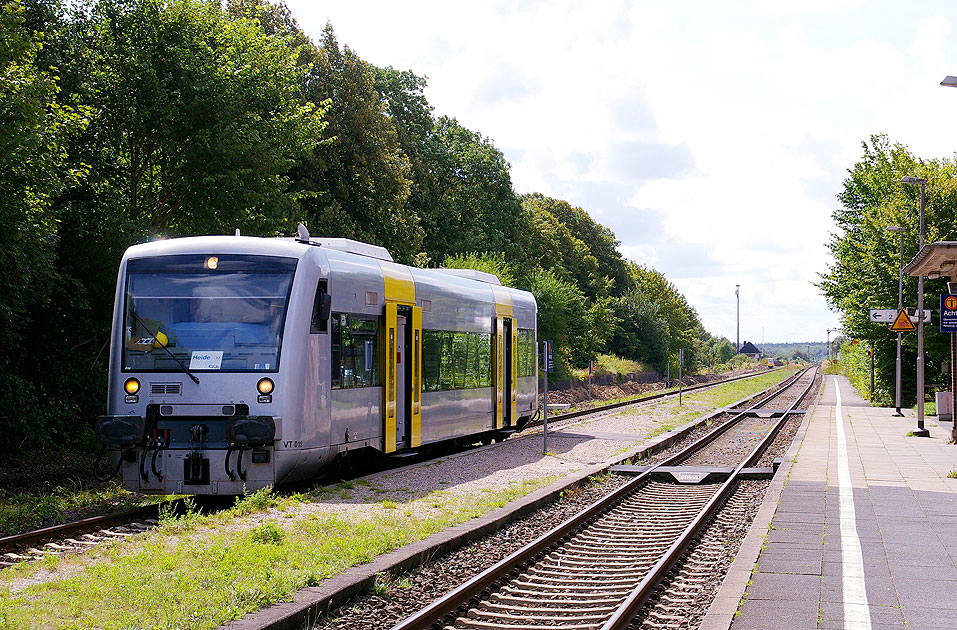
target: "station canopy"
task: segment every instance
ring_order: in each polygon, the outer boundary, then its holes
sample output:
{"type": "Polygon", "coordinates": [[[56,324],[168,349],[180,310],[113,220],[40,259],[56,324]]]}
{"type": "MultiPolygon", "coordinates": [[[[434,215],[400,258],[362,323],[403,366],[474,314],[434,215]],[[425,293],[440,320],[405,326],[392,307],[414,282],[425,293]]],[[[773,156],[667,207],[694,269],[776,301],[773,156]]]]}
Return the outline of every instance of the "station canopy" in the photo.
{"type": "Polygon", "coordinates": [[[952,277],[957,276],[957,241],[939,241],[924,245],[911,261],[904,266],[903,272],[913,276],[922,276],[932,279],[943,277],[952,277]]]}

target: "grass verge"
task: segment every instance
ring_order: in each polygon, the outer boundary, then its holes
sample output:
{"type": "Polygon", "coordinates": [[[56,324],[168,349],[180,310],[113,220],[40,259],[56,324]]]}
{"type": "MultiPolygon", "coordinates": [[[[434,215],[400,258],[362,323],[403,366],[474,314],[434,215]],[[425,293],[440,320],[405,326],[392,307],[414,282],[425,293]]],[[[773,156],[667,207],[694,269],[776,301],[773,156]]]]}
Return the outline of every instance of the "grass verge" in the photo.
{"type": "Polygon", "coordinates": [[[261,491],[238,502],[232,509],[209,516],[191,512],[178,516],[165,515],[156,530],[127,542],[98,548],[89,554],[62,558],[57,562],[0,570],[0,628],[87,628],[120,629],[157,628],[213,628],[274,603],[290,600],[297,589],[315,584],[352,566],[493,510],[552,482],[553,477],[517,482],[498,490],[464,495],[438,491],[420,499],[391,506],[371,505],[361,514],[312,509],[310,495],[283,498],[261,491]]]}

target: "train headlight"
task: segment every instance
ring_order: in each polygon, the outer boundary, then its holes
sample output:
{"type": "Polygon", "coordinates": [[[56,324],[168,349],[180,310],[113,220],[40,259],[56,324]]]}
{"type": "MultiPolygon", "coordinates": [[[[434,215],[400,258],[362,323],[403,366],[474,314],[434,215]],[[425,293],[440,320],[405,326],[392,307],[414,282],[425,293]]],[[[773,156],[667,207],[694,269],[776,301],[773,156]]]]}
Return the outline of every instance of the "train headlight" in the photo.
{"type": "Polygon", "coordinates": [[[269,378],[263,378],[258,381],[257,385],[257,389],[261,395],[267,395],[271,394],[274,390],[274,382],[269,378]]]}
{"type": "Polygon", "coordinates": [[[207,258],[205,262],[205,267],[211,270],[216,270],[218,267],[219,260],[217,256],[212,256],[207,258]]]}
{"type": "Polygon", "coordinates": [[[140,382],[135,378],[130,378],[125,381],[124,385],[124,389],[127,394],[133,395],[139,392],[140,386],[140,382]]]}

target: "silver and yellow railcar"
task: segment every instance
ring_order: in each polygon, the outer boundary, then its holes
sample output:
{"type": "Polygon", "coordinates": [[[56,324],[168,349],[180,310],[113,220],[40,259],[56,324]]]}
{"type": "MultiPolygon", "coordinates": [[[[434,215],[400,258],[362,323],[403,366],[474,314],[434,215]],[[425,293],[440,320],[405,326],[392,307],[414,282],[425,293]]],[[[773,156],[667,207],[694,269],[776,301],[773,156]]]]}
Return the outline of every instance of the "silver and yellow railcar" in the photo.
{"type": "Polygon", "coordinates": [[[337,457],[363,448],[398,455],[438,442],[464,438],[489,442],[525,425],[537,405],[536,303],[531,293],[502,286],[495,276],[471,270],[418,269],[394,263],[386,249],[345,239],[315,239],[300,226],[298,237],[270,239],[238,236],[195,237],[158,241],[131,247],[123,257],[118,276],[110,357],[108,413],[97,419],[96,432],[125,488],[148,493],[234,494],[312,477],[337,457]]]}

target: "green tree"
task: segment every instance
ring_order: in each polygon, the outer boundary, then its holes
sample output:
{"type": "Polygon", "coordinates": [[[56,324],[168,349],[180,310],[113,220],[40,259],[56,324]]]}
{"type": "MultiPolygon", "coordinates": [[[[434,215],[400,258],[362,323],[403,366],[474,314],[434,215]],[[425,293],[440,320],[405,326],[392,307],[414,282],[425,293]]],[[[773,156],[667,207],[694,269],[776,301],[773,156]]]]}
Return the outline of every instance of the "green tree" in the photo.
{"type": "Polygon", "coordinates": [[[374,71],[347,46],[341,48],[331,25],[327,24],[315,54],[315,61],[306,78],[306,95],[314,102],[331,101],[327,116],[329,142],[316,147],[292,172],[296,189],[302,196],[303,216],[313,233],[357,239],[386,247],[397,260],[408,262],[421,250],[422,234],[418,224],[418,217],[405,211],[405,204],[410,192],[409,162],[399,145],[396,129],[376,88],[374,71]]]}
{"type": "Polygon", "coordinates": [[[556,364],[557,377],[567,376],[569,368],[576,360],[580,361],[582,356],[583,338],[586,334],[586,326],[582,315],[586,310],[586,300],[579,288],[572,283],[561,280],[551,270],[538,270],[529,276],[520,287],[534,294],[538,307],[538,339],[553,341],[557,357],[556,364]]]}
{"type": "Polygon", "coordinates": [[[701,339],[704,330],[695,310],[671,282],[661,272],[632,263],[631,271],[637,285],[643,294],[659,307],[660,316],[667,323],[668,337],[668,352],[675,369],[680,348],[685,350],[685,371],[690,372],[698,368],[703,362],[700,355],[701,339]]]}
{"type": "Polygon", "coordinates": [[[79,95],[96,113],[83,144],[85,152],[81,157],[92,165],[90,184],[97,199],[119,213],[140,233],[196,234],[229,232],[238,227],[254,233],[288,232],[295,198],[288,190],[287,174],[295,159],[313,148],[322,132],[321,110],[303,97],[304,69],[295,62],[297,54],[286,39],[267,35],[256,20],[230,17],[218,5],[194,0],[100,0],[82,9],[76,20],[76,38],[89,44],[73,65],[83,76],[79,95]]]}
{"type": "Polygon", "coordinates": [[[446,256],[483,251],[503,252],[511,264],[521,266],[518,275],[528,275],[535,267],[522,266],[528,241],[527,217],[522,211],[512,187],[508,164],[503,155],[486,137],[463,127],[453,118],[445,116],[436,118],[424,95],[426,80],[408,71],[399,71],[388,67],[376,70],[376,87],[387,106],[390,119],[395,125],[399,142],[410,163],[410,193],[406,206],[407,213],[419,217],[423,233],[422,248],[432,260],[443,260],[446,256]]]}
{"type": "Polygon", "coordinates": [[[626,358],[641,362],[658,371],[664,371],[667,365],[669,337],[667,323],[660,315],[660,306],[646,298],[642,291],[636,288],[617,299],[615,305],[616,316],[620,321],[610,344],[611,351],[626,358]]]}
{"type": "Polygon", "coordinates": [[[56,421],[56,406],[40,402],[49,399],[50,395],[41,395],[35,379],[48,367],[36,360],[30,335],[36,321],[35,314],[49,308],[55,299],[59,275],[55,262],[58,222],[56,201],[66,188],[83,176],[83,166],[69,164],[67,149],[70,139],[82,130],[88,121],[88,109],[58,102],[59,87],[56,69],[39,61],[41,51],[47,40],[20,2],[14,0],[0,4],[0,143],[3,149],[0,153],[0,265],[4,270],[0,284],[0,393],[6,401],[17,401],[0,409],[0,428],[10,445],[34,432],[44,435],[56,421]]]}
{"type": "Polygon", "coordinates": [[[496,275],[503,286],[515,286],[515,278],[512,268],[506,261],[503,253],[495,254],[487,253],[481,254],[469,253],[447,256],[443,262],[441,267],[459,269],[473,269],[496,275]]]}
{"type": "MultiPolygon", "coordinates": [[[[69,14],[53,0],[28,0],[23,32],[48,34],[38,57],[44,65],[29,73],[34,86],[45,84],[45,119],[34,118],[47,157],[7,154],[32,170],[30,189],[45,214],[28,219],[42,242],[42,250],[15,258],[46,265],[47,290],[23,295],[23,279],[17,279],[20,295],[6,303],[23,312],[20,336],[17,373],[36,390],[48,393],[34,405],[20,397],[40,443],[65,433],[77,440],[77,417],[87,420],[102,410],[111,309],[119,259],[126,246],[158,234],[177,235],[232,232],[238,226],[245,233],[271,234],[289,230],[296,199],[289,191],[286,174],[297,156],[311,149],[322,133],[321,111],[302,97],[305,69],[295,64],[296,53],[286,38],[268,36],[256,20],[229,17],[217,4],[192,0],[106,0],[71,3],[69,14]],[[44,177],[53,184],[48,189],[38,184],[44,177]]],[[[1,126],[23,142],[31,133],[10,119],[1,126]]],[[[15,42],[12,31],[6,31],[2,42],[15,42]]],[[[30,84],[17,78],[18,90],[30,84]]]]}
{"type": "Polygon", "coordinates": [[[554,269],[559,273],[568,273],[590,298],[608,295],[621,296],[635,286],[627,264],[618,250],[619,243],[611,231],[597,223],[581,207],[573,207],[569,203],[534,193],[520,197],[523,208],[530,216],[532,232],[527,240],[526,246],[530,259],[545,269],[554,269]]]}
{"type": "MultiPolygon", "coordinates": [[[[926,161],[913,156],[904,145],[893,143],[884,135],[875,135],[862,145],[864,155],[850,170],[838,198],[842,206],[832,213],[838,231],[831,235],[828,245],[834,260],[818,284],[831,306],[840,313],[842,328],[849,338],[865,341],[867,346],[874,349],[878,395],[894,391],[896,336],[885,327],[869,322],[869,308],[896,308],[898,299],[898,279],[901,236],[886,229],[890,225],[903,226],[904,260],[908,261],[917,253],[919,240],[919,187],[902,185],[900,179],[907,174],[927,179],[925,210],[925,243],[957,237],[957,168],[953,159],[926,161]]],[[[939,364],[949,358],[948,337],[929,325],[925,330],[927,383],[942,381],[939,364]]],[[[925,305],[934,310],[937,295],[946,291],[945,279],[925,281],[925,305]]],[[[903,336],[903,365],[914,365],[916,358],[916,334],[903,336]]],[[[912,307],[917,305],[917,279],[904,278],[904,304],[912,307]]],[[[915,385],[913,371],[904,369],[902,395],[909,405],[914,399],[915,385]]]]}

